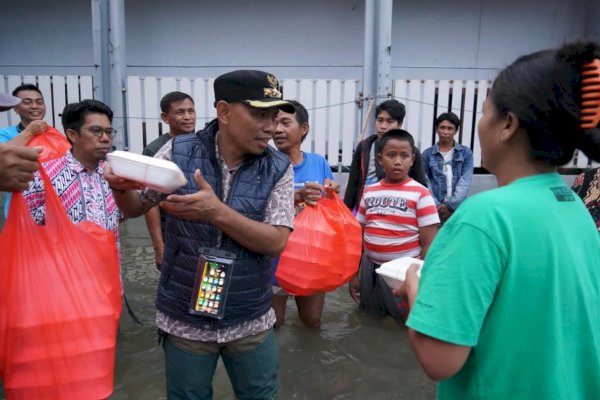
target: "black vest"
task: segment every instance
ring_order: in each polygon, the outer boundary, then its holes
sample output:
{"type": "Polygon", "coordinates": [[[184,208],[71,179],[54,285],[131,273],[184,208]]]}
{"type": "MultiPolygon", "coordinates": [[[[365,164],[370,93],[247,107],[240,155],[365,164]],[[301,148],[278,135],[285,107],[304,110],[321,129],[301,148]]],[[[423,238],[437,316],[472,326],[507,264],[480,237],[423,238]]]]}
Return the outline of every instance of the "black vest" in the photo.
{"type": "MultiPolygon", "coordinates": [[[[219,248],[235,253],[237,257],[225,306],[225,316],[221,320],[189,314],[189,310],[200,247],[216,247],[218,229],[211,224],[181,220],[167,214],[165,233],[165,249],[157,295],[157,308],[166,315],[203,329],[215,329],[254,319],[266,313],[271,305],[271,269],[269,257],[246,249],[224,234],[219,248]]],[[[248,157],[235,173],[229,192],[226,204],[236,211],[251,219],[262,222],[269,197],[276,183],[282,178],[290,163],[287,157],[269,147],[262,155],[248,157]]],[[[183,171],[189,182],[175,194],[189,194],[198,191],[193,174],[197,168],[222,200],[222,187],[221,168],[217,160],[215,141],[218,128],[217,120],[213,120],[202,132],[175,136],[173,140],[173,160],[183,171]]]]}

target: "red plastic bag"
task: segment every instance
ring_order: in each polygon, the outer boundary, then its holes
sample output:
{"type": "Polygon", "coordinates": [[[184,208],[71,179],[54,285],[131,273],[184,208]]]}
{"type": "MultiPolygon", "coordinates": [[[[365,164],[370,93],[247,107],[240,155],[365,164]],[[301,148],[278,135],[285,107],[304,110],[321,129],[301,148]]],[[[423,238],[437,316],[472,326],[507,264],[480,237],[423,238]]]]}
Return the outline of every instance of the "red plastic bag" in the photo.
{"type": "Polygon", "coordinates": [[[306,207],[294,221],[294,230],[289,237],[288,242],[280,258],[275,275],[280,286],[291,294],[304,296],[333,290],[347,282],[358,270],[361,252],[362,240],[361,227],[336,194],[333,198],[323,198],[313,207],[306,207]]]}
{"type": "Polygon", "coordinates": [[[14,193],[10,207],[10,213],[0,237],[0,375],[3,381],[7,399],[59,399],[63,400],[106,399],[112,393],[117,332],[121,308],[121,295],[118,263],[119,259],[114,234],[89,221],[74,225],[68,217],[48,177],[42,168],[46,199],[45,226],[35,224],[20,193],[14,193]]]}
{"type": "Polygon", "coordinates": [[[363,240],[362,233],[362,229],[352,212],[348,209],[340,198],[337,195],[333,198],[325,198],[321,199],[321,203],[325,206],[326,215],[331,225],[339,230],[339,234],[343,236],[343,251],[344,259],[343,263],[336,268],[341,277],[342,284],[348,281],[355,275],[358,270],[362,253],[362,244],[363,240]]]}
{"type": "Polygon", "coordinates": [[[29,140],[27,144],[28,147],[34,147],[38,146],[44,148],[38,158],[39,162],[43,162],[61,157],[71,148],[71,145],[64,134],[63,134],[56,129],[50,126],[48,126],[45,133],[36,135],[29,140]]]}

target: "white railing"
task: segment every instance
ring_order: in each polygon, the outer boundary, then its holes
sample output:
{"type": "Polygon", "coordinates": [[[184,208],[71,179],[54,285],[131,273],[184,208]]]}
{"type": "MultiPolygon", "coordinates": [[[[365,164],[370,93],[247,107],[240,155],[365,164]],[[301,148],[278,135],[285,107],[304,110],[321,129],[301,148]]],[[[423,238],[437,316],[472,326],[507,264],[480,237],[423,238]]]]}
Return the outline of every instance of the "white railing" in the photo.
{"type": "MultiPolygon", "coordinates": [[[[302,145],[303,150],[320,154],[326,157],[332,167],[349,166],[359,137],[362,119],[366,116],[367,102],[360,98],[358,80],[341,80],[287,79],[282,81],[285,98],[299,100],[309,111],[310,130],[309,136],[302,145]]],[[[492,82],[484,80],[442,80],[395,80],[391,96],[406,105],[407,113],[403,127],[413,134],[418,147],[423,150],[435,143],[434,118],[443,112],[452,111],[460,117],[462,122],[457,138],[459,142],[473,150],[475,167],[481,167],[481,150],[477,130],[483,104],[492,82]]],[[[190,94],[195,101],[197,114],[197,130],[215,117],[213,86],[214,78],[187,78],[130,76],[127,80],[126,105],[126,120],[128,135],[128,150],[140,153],[146,145],[168,130],[168,126],[161,121],[159,102],[166,93],[177,90],[190,94]]],[[[92,76],[0,76],[0,91],[10,93],[14,88],[23,83],[37,84],[46,99],[46,122],[62,130],[59,115],[67,103],[94,97],[92,76]]],[[[7,113],[0,113],[0,127],[16,124],[19,120],[13,110],[7,113]]],[[[576,153],[574,159],[564,167],[587,168],[590,164],[584,155],[576,153]]],[[[372,127],[368,127],[367,133],[372,132],[372,127]]],[[[386,99],[377,99],[377,104],[386,99]]]]}
{"type": "MultiPolygon", "coordinates": [[[[351,161],[353,148],[358,131],[360,114],[355,101],[357,97],[357,81],[349,80],[290,80],[282,80],[285,98],[298,100],[306,107],[309,113],[310,129],[309,136],[302,146],[305,151],[314,152],[324,155],[332,166],[349,165],[351,161]]],[[[197,130],[215,117],[213,85],[214,78],[163,78],[130,76],[128,80],[127,95],[127,122],[129,130],[129,149],[139,154],[146,145],[168,130],[168,126],[161,121],[159,102],[166,93],[177,90],[190,94],[195,101],[197,116],[197,130]]]]}
{"type": "MultiPolygon", "coordinates": [[[[406,105],[407,113],[404,123],[404,128],[415,136],[416,144],[423,150],[431,146],[436,140],[434,128],[434,117],[444,112],[452,111],[460,117],[461,125],[457,138],[460,143],[472,149],[474,158],[474,167],[482,167],[481,148],[477,131],[477,126],[482,115],[483,103],[492,85],[491,81],[481,80],[477,81],[473,80],[458,81],[446,80],[395,80],[393,86],[393,96],[406,105]]],[[[582,152],[576,151],[572,160],[563,167],[568,168],[586,168],[590,166],[598,167],[600,163],[591,162],[582,152]]]]}
{"type": "MultiPolygon", "coordinates": [[[[60,76],[56,75],[52,76],[36,76],[30,75],[18,76],[12,75],[6,76],[0,75],[0,92],[9,93],[18,86],[25,83],[30,83],[38,86],[44,97],[46,106],[46,115],[44,119],[47,123],[62,131],[61,119],[59,115],[63,110],[66,104],[83,100],[94,98],[93,81],[91,76],[80,76],[74,75],[60,76]]],[[[13,110],[9,112],[0,113],[0,127],[4,127],[17,124],[20,119],[13,110]]]]}
{"type": "Polygon", "coordinates": [[[434,125],[435,117],[445,112],[451,111],[458,115],[461,120],[461,125],[456,138],[459,142],[473,150],[475,167],[481,167],[481,154],[476,126],[481,116],[482,105],[487,95],[491,82],[483,80],[477,81],[471,81],[397,80],[394,83],[394,97],[406,105],[407,111],[404,126],[406,130],[412,133],[418,146],[423,150],[434,144],[436,140],[434,125]]]}

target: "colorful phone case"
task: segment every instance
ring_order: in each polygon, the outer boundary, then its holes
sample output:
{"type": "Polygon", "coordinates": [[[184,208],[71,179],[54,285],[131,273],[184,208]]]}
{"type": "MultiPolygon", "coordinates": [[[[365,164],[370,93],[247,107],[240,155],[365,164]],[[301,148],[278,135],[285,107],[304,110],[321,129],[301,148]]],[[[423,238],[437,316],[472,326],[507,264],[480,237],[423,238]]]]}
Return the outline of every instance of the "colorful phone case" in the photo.
{"type": "Polygon", "coordinates": [[[235,262],[235,254],[217,249],[207,248],[201,248],[201,254],[199,258],[198,267],[196,272],[195,283],[189,310],[191,314],[204,316],[219,319],[223,319],[225,312],[225,307],[231,276],[232,269],[235,262]]]}

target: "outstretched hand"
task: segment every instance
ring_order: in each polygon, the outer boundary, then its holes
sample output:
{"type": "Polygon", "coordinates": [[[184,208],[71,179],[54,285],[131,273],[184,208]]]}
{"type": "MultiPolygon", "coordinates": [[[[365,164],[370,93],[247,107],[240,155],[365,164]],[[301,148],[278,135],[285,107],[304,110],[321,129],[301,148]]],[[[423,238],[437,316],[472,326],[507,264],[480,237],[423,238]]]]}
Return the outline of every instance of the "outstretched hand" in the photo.
{"type": "Polygon", "coordinates": [[[303,188],[296,191],[295,196],[297,196],[300,201],[305,203],[308,205],[315,206],[321,197],[322,186],[317,182],[306,182],[303,188]]]}
{"type": "Polygon", "coordinates": [[[420,280],[417,273],[421,267],[419,264],[412,263],[407,271],[404,283],[398,288],[393,290],[393,294],[398,297],[406,298],[411,305],[416,297],[418,291],[419,285],[420,280]]]}
{"type": "Polygon", "coordinates": [[[33,180],[33,172],[38,170],[38,157],[42,150],[42,147],[29,148],[22,146],[18,146],[7,143],[0,145],[0,191],[21,191],[27,189],[29,185],[29,181],[33,180]]]}
{"type": "Polygon", "coordinates": [[[159,204],[164,210],[180,219],[195,221],[212,222],[217,215],[219,211],[224,205],[216,195],[209,183],[205,180],[199,170],[195,170],[194,178],[199,189],[196,193],[184,195],[170,195],[159,204]]]}
{"type": "Polygon", "coordinates": [[[34,120],[36,121],[31,121],[28,125],[21,133],[23,135],[29,135],[29,137],[32,137],[36,135],[44,133],[47,130],[48,126],[46,122],[42,120],[34,120]]]}
{"type": "Polygon", "coordinates": [[[337,182],[327,178],[325,181],[324,187],[325,191],[325,195],[330,198],[334,197],[333,194],[338,194],[340,190],[340,186],[337,182]]]}
{"type": "Polygon", "coordinates": [[[113,174],[110,165],[110,163],[106,163],[104,168],[103,173],[104,178],[112,189],[125,191],[132,190],[136,190],[143,189],[144,185],[141,183],[129,180],[128,179],[119,177],[113,174]]]}

